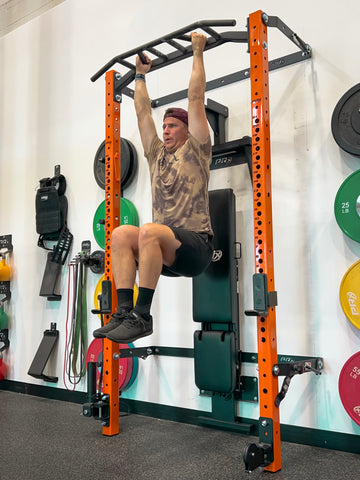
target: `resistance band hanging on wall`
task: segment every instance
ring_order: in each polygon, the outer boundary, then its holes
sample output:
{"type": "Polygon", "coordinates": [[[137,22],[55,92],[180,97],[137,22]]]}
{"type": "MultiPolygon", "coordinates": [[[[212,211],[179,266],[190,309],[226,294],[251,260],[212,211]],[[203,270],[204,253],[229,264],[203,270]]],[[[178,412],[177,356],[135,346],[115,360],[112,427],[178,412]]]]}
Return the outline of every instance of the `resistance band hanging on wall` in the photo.
{"type": "Polygon", "coordinates": [[[63,379],[65,387],[69,390],[74,390],[76,386],[86,374],[87,330],[87,301],[86,297],[87,275],[87,267],[89,267],[93,273],[100,274],[104,273],[104,255],[102,251],[95,251],[90,255],[91,245],[90,241],[84,241],[82,244],[82,250],[73,258],[69,264],[68,275],[68,290],[65,351],[64,358],[63,379]],[[67,381],[73,386],[68,387],[67,381]]]}
{"type": "Polygon", "coordinates": [[[64,359],[64,364],[63,379],[65,387],[69,390],[74,390],[76,386],[86,374],[87,325],[87,313],[86,290],[86,269],[81,259],[81,254],[79,254],[69,263],[68,288],[67,317],[66,322],[66,339],[64,359]],[[72,387],[67,386],[68,380],[72,387]]]}

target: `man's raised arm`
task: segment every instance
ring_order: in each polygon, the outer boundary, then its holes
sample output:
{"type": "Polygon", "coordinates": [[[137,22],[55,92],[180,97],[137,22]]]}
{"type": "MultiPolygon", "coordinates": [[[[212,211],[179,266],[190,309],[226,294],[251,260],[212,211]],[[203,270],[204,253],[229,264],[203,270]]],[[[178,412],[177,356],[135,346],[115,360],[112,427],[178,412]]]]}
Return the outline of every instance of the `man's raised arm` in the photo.
{"type": "Polygon", "coordinates": [[[209,129],[204,105],[205,99],[206,80],[203,59],[203,51],[206,44],[206,36],[202,34],[192,32],[191,34],[193,53],[193,61],[192,72],[190,78],[188,93],[188,126],[190,134],[198,140],[199,142],[204,143],[209,136],[209,129]]]}
{"type": "Polygon", "coordinates": [[[148,154],[153,140],[156,134],[156,128],[151,113],[151,102],[147,90],[145,80],[145,74],[151,69],[151,61],[148,56],[144,55],[148,63],[142,63],[138,55],[136,62],[136,67],[135,86],[134,101],[135,109],[138,121],[138,126],[143,147],[145,154],[148,154]]]}

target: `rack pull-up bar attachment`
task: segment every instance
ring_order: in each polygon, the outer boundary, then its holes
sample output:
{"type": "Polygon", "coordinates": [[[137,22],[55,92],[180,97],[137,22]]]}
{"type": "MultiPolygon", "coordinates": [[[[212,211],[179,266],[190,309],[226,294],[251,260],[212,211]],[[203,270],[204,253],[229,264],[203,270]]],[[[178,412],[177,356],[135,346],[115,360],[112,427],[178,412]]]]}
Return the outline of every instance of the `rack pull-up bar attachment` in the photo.
{"type": "MultiPolygon", "coordinates": [[[[226,43],[242,43],[249,44],[249,31],[233,31],[217,32],[214,27],[236,26],[236,20],[216,20],[214,21],[199,21],[169,34],[163,36],[158,39],[116,56],[95,73],[91,78],[93,82],[102,76],[109,68],[118,63],[128,70],[122,75],[119,74],[119,78],[116,83],[116,92],[134,98],[134,89],[127,87],[135,79],[136,67],[135,61],[136,54],[145,59],[142,52],[147,52],[152,59],[152,67],[149,73],[189,57],[193,55],[190,32],[199,29],[207,36],[207,43],[204,50],[208,50],[226,43]],[[165,53],[170,47],[174,47],[170,53],[165,53]],[[160,49],[165,46],[164,51],[160,49]]],[[[311,47],[305,42],[278,17],[274,16],[269,16],[263,13],[263,21],[266,26],[276,28],[284,35],[297,47],[297,51],[281,57],[268,61],[269,71],[275,70],[284,67],[309,59],[311,55],[311,47]]],[[[250,68],[245,69],[219,77],[206,83],[206,91],[215,89],[250,78],[250,68]]],[[[152,109],[187,98],[187,88],[151,101],[152,109]]]]}
{"type": "Polygon", "coordinates": [[[142,45],[122,54],[116,56],[101,68],[91,77],[91,81],[95,81],[99,78],[109,69],[113,66],[118,63],[127,68],[128,72],[122,78],[121,88],[125,87],[133,81],[136,69],[135,58],[131,58],[143,52],[147,52],[155,57],[152,61],[151,72],[190,57],[193,54],[192,49],[190,33],[195,30],[202,30],[207,36],[207,42],[204,50],[209,50],[227,42],[237,42],[248,43],[248,37],[247,32],[218,32],[214,30],[214,27],[236,26],[236,20],[218,20],[212,21],[208,21],[199,21],[166,35],[146,44],[142,45]],[[169,53],[166,53],[158,49],[165,45],[174,49],[169,53]]]}

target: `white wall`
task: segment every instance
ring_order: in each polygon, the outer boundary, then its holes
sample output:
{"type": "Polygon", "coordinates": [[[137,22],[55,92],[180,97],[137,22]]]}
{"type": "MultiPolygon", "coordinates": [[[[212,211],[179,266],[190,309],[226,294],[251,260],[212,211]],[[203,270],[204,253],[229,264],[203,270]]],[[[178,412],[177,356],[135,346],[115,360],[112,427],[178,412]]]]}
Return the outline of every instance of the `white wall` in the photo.
{"type": "MultiPolygon", "coordinates": [[[[26,374],[45,331],[55,321],[60,332],[59,344],[48,365],[48,373],[59,376],[57,387],[64,388],[62,377],[65,336],[68,267],[63,269],[61,284],[62,302],[51,303],[38,296],[47,256],[37,245],[34,202],[39,179],[53,174],[54,166],[60,164],[68,183],[69,227],[74,236],[72,256],[80,250],[81,240],[90,239],[94,249],[98,248],[92,233],[93,214],[105,195],[93,177],[93,157],[104,136],[104,79],[91,83],[90,78],[102,65],[115,56],[199,20],[233,18],[237,20],[236,30],[245,31],[247,15],[259,9],[279,17],[313,48],[313,59],[270,73],[275,279],[279,302],[277,310],[278,353],[292,355],[324,356],[326,369],[321,377],[310,374],[295,377],[281,408],[281,423],[360,434],[360,429],[345,412],[339,397],[337,384],[340,371],[346,360],[360,348],[360,332],[346,318],[339,303],[339,286],[344,273],[360,256],[360,245],[344,236],[336,223],[333,212],[334,197],[342,182],[359,167],[359,159],[340,150],[332,136],[330,126],[332,112],[340,97],[359,81],[358,44],[356,34],[360,7],[357,0],[348,0],[346,10],[333,0],[316,2],[305,0],[300,4],[279,0],[272,0],[271,5],[253,0],[213,2],[185,0],[175,7],[162,0],[138,1],[135,6],[125,1],[67,0],[56,7],[0,39],[0,133],[0,235],[12,234],[14,250],[11,261],[13,269],[12,298],[7,310],[11,319],[10,336],[11,345],[4,358],[8,366],[10,381],[44,384],[26,374]]],[[[125,396],[134,399],[196,409],[210,409],[209,399],[200,398],[194,384],[192,360],[186,359],[151,357],[140,363],[138,379],[125,396]]],[[[198,327],[192,320],[191,280],[161,278],[154,302],[155,331],[152,337],[138,341],[137,345],[159,345],[193,347],[192,332],[198,327]]],[[[252,308],[253,240],[251,185],[245,165],[211,172],[210,189],[232,187],[237,195],[237,237],[242,244],[243,256],[240,262],[241,310],[252,308]]],[[[141,223],[151,220],[149,178],[138,136],[132,102],[125,96],[122,105],[121,134],[136,145],[140,163],[137,179],[124,193],[137,207],[141,223]]],[[[227,124],[228,141],[250,134],[250,83],[246,81],[207,93],[207,97],[229,106],[230,114],[227,124]]],[[[208,80],[246,68],[250,63],[245,44],[221,46],[205,54],[208,80]]],[[[152,99],[187,87],[191,64],[190,60],[148,75],[148,86],[152,99]]],[[[242,351],[256,352],[256,322],[240,314],[242,351]]],[[[290,42],[272,28],[269,32],[270,59],[295,51],[290,42]]],[[[99,325],[99,319],[91,313],[93,294],[99,275],[88,274],[88,326],[90,343],[92,330],[99,325]]],[[[258,406],[240,403],[240,416],[258,418],[258,406]]],[[[246,365],[244,373],[255,374],[255,367],[246,365]]],[[[160,126],[162,112],[154,111],[154,117],[160,126]]],[[[84,381],[78,389],[86,389],[84,381]]]]}

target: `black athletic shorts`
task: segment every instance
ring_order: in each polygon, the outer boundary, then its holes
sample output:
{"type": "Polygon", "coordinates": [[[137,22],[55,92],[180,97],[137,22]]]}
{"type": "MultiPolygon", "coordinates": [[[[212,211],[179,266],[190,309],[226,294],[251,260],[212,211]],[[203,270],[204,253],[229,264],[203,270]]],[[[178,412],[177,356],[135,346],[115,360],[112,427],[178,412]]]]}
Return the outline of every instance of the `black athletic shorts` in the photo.
{"type": "Polygon", "coordinates": [[[175,262],[170,267],[163,265],[162,274],[166,276],[178,276],[193,277],[198,275],[204,271],[211,262],[213,251],[212,237],[205,233],[206,234],[197,233],[179,228],[173,227],[169,227],[174,232],[175,236],[181,243],[180,247],[177,249],[175,262]]]}

